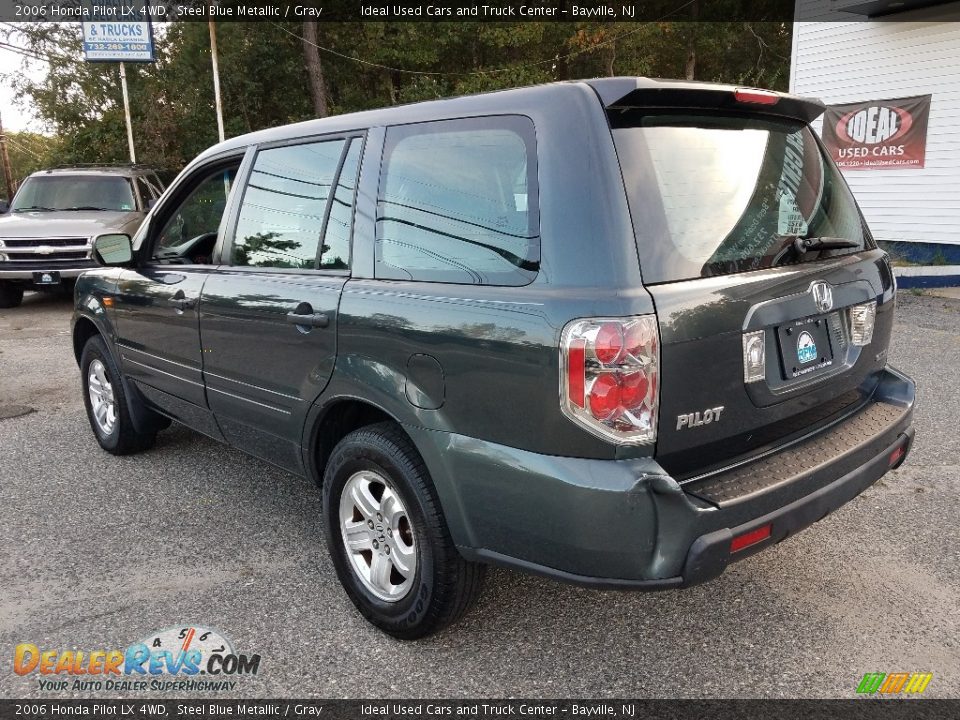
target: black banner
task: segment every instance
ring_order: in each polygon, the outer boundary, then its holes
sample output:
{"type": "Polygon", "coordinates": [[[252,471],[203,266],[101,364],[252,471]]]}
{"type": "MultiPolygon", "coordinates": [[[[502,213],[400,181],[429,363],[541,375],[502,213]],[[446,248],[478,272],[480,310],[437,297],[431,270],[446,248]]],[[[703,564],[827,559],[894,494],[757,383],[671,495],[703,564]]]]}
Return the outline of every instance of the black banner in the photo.
{"type": "MultiPolygon", "coordinates": [[[[77,21],[128,22],[149,20],[153,22],[206,20],[256,22],[302,21],[464,21],[519,22],[528,21],[589,22],[660,21],[720,22],[762,21],[789,22],[796,20],[836,21],[897,20],[903,12],[920,3],[892,3],[898,7],[878,16],[858,11],[843,11],[843,7],[815,2],[791,0],[479,0],[238,0],[62,0],[0,0],[0,20],[11,22],[77,21]],[[132,8],[137,12],[124,14],[125,8],[132,8]]],[[[945,19],[954,15],[960,20],[960,12],[948,7],[942,10],[945,19]]]]}
{"type": "Polygon", "coordinates": [[[464,718],[555,718],[585,720],[644,720],[652,718],[669,718],[673,720],[761,720],[858,719],[919,720],[960,716],[960,700],[877,700],[873,699],[833,700],[472,700],[227,700],[194,698],[171,700],[60,700],[54,699],[0,700],[0,718],[52,720],[75,717],[135,720],[207,720],[229,718],[360,720],[464,718]]]}
{"type": "Polygon", "coordinates": [[[126,0],[122,3],[94,0],[0,0],[0,20],[29,22],[43,21],[128,22],[149,20],[153,22],[178,21],[296,21],[311,20],[322,21],[643,21],[793,21],[795,9],[794,0],[482,0],[396,0],[246,0],[126,0]]]}

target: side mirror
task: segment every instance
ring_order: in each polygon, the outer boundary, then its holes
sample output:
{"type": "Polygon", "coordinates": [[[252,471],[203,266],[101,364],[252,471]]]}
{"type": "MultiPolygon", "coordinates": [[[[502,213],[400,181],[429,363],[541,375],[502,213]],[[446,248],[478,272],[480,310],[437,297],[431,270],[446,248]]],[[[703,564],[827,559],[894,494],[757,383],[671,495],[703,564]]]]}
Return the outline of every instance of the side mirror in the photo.
{"type": "Polygon", "coordinates": [[[0,199],[0,214],[6,214],[10,209],[10,203],[6,200],[0,199]]]}
{"type": "Polygon", "coordinates": [[[94,242],[94,257],[99,264],[107,266],[123,266],[129,264],[133,258],[133,251],[130,237],[125,234],[105,234],[96,238],[94,242]]]}
{"type": "Polygon", "coordinates": [[[147,206],[148,210],[152,209],[157,203],[157,198],[150,198],[148,201],[147,206]]]}

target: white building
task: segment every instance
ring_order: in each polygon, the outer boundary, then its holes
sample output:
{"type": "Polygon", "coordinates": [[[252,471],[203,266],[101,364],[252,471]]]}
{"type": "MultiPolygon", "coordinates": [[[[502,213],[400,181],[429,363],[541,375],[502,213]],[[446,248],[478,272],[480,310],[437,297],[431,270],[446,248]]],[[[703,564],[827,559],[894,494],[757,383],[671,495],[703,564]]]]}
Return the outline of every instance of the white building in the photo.
{"type": "Polygon", "coordinates": [[[793,36],[790,89],[794,93],[818,97],[829,105],[931,94],[931,99],[924,168],[877,168],[843,171],[877,240],[891,242],[894,253],[921,262],[960,264],[960,2],[937,2],[929,0],[798,0],[793,36]]]}

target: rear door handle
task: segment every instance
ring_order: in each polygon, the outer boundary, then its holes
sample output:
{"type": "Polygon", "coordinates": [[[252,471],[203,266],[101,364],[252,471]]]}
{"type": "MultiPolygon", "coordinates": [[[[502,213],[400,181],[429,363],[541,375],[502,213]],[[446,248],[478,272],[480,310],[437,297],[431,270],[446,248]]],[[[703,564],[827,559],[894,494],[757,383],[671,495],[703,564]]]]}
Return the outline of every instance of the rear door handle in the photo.
{"type": "Polygon", "coordinates": [[[301,314],[291,312],[286,315],[288,323],[299,326],[306,326],[324,328],[329,327],[329,318],[327,314],[323,313],[301,314]]]}

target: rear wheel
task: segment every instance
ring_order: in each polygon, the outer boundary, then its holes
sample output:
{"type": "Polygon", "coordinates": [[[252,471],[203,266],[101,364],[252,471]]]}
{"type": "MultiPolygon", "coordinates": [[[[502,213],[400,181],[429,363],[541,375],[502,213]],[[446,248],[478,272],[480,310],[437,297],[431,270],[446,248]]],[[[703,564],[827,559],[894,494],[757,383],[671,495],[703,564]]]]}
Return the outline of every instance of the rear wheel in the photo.
{"type": "Polygon", "coordinates": [[[143,433],[137,431],[130,416],[126,396],[119,371],[103,341],[98,335],[88,340],[81,355],[81,369],[85,404],[89,421],[99,444],[106,451],[116,455],[129,454],[147,449],[155,443],[156,431],[143,433]]]}
{"type": "Polygon", "coordinates": [[[327,546],[340,580],[353,603],[369,621],[387,633],[401,639],[413,639],[428,635],[459,619],[468,610],[479,594],[485,567],[464,560],[453,544],[424,462],[403,432],[394,423],[382,423],[359,429],[343,439],[333,451],[324,474],[323,503],[327,546]]]}
{"type": "Polygon", "coordinates": [[[6,281],[0,281],[0,308],[11,308],[19,306],[22,301],[24,290],[22,285],[6,281]]]}

